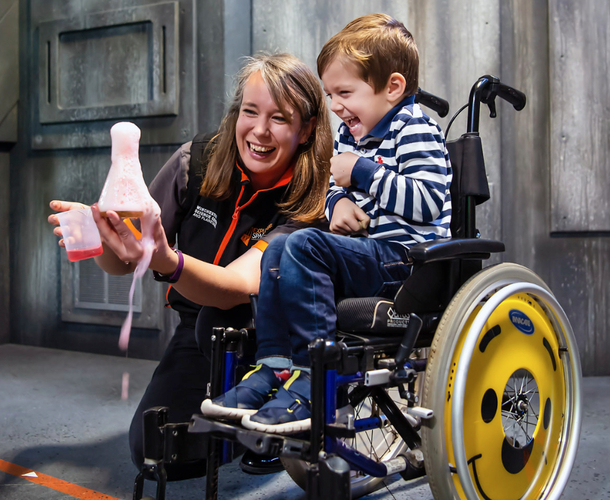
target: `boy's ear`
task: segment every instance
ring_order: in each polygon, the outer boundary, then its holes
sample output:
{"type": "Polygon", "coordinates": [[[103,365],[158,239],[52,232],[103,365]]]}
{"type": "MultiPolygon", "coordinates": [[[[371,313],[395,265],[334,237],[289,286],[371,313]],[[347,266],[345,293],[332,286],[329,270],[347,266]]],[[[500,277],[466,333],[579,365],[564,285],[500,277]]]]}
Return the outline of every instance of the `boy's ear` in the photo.
{"type": "Polygon", "coordinates": [[[398,101],[403,97],[406,87],[406,81],[403,75],[397,72],[393,72],[389,77],[388,82],[386,86],[386,90],[388,97],[391,102],[398,101]]]}

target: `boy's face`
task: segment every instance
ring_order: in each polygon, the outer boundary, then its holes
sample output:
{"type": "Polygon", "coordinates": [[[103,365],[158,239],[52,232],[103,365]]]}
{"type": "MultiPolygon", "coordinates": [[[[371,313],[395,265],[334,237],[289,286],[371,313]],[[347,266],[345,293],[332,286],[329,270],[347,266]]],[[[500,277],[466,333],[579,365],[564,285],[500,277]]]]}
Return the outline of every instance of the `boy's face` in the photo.
{"type": "Polygon", "coordinates": [[[346,123],[354,139],[358,141],[368,134],[381,119],[392,109],[394,102],[389,99],[385,90],[375,94],[374,88],[361,78],[354,63],[343,61],[337,58],[329,64],[321,77],[325,93],[331,100],[330,108],[342,121],[346,123]]]}

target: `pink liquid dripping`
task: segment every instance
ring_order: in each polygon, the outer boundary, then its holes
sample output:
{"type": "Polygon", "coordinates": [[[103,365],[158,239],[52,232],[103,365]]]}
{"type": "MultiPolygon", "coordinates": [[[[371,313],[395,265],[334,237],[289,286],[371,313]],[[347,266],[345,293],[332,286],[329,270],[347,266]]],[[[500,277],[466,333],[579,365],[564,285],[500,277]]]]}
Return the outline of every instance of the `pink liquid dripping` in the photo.
{"type": "Polygon", "coordinates": [[[74,262],[90,258],[95,257],[103,253],[103,249],[102,244],[98,247],[86,249],[71,250],[67,251],[68,259],[72,262],[74,262]]]}
{"type": "Polygon", "coordinates": [[[128,314],[122,326],[119,339],[119,348],[124,351],[127,350],[131,329],[133,314],[133,299],[135,288],[136,280],[142,277],[147,270],[150,263],[155,246],[154,239],[152,235],[152,229],[160,214],[159,207],[151,197],[146,206],[141,220],[142,237],[140,241],[143,247],[144,252],[142,257],[139,261],[133,274],[133,278],[129,293],[129,307],[128,314]]]}

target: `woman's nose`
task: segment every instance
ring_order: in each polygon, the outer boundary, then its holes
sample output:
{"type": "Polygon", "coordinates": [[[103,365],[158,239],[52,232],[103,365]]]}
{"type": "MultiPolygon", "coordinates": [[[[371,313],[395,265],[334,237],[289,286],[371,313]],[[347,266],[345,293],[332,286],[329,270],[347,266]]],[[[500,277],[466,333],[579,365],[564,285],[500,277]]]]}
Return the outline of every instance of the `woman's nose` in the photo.
{"type": "Polygon", "coordinates": [[[254,131],[255,135],[258,135],[263,136],[268,134],[269,130],[269,128],[267,120],[261,117],[259,117],[254,126],[254,131]]]}

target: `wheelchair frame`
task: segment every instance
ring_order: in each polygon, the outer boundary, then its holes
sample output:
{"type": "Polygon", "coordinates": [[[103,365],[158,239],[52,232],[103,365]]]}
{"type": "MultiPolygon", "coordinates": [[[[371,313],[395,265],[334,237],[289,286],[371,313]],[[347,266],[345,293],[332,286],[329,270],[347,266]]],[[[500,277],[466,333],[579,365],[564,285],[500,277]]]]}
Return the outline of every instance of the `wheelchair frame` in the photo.
{"type": "MultiPolygon", "coordinates": [[[[327,498],[347,499],[365,494],[375,488],[375,480],[367,480],[359,487],[349,471],[357,470],[371,478],[383,478],[399,472],[406,481],[426,474],[425,463],[433,455],[427,470],[435,498],[489,499],[476,468],[480,454],[467,459],[464,420],[465,405],[472,409],[465,393],[471,384],[468,375],[477,345],[482,352],[498,332],[500,322],[489,330],[489,321],[503,303],[528,302],[528,315],[540,314],[534,325],[543,337],[543,364],[551,360],[555,375],[550,381],[564,388],[565,394],[553,393],[553,403],[534,401],[528,383],[540,381],[540,368],[524,361],[505,384],[527,372],[526,392],[514,388],[514,397],[507,397],[505,387],[498,407],[497,390],[487,389],[483,398],[483,421],[490,406],[484,400],[496,398],[492,421],[499,406],[503,419],[497,432],[505,432],[502,449],[504,464],[517,477],[530,461],[535,474],[519,498],[558,498],[563,490],[575,458],[581,422],[580,385],[581,372],[575,340],[568,319],[546,285],[532,271],[508,263],[482,270],[482,261],[505,249],[502,242],[480,239],[476,226],[475,206],[490,198],[478,129],[481,103],[488,105],[492,117],[496,116],[495,97],[506,99],[517,111],[525,107],[525,95],[487,74],[474,83],[468,98],[468,130],[450,150],[454,170],[452,238],[419,244],[410,249],[413,270],[393,302],[377,298],[349,299],[338,304],[338,328],[335,340],[316,339],[309,347],[312,373],[311,430],[308,439],[247,430],[236,424],[217,421],[194,414],[191,423],[168,424],[166,408],[153,408],[144,413],[145,466],[136,479],[133,500],[141,500],[144,479],[157,481],[157,500],[165,499],[165,474],[163,464],[207,456],[206,500],[217,499],[219,466],[229,462],[245,448],[261,454],[280,455],[291,475],[306,490],[308,500],[327,498]],[[341,312],[364,306],[378,308],[383,301],[397,313],[400,335],[384,333],[369,336],[341,322],[341,312]],[[361,432],[390,426],[395,431],[396,447],[384,461],[377,461],[345,443],[361,432]],[[337,420],[337,411],[344,402],[359,404],[370,398],[376,411],[367,417],[337,420]],[[537,418],[533,433],[518,430],[509,438],[504,421],[512,416],[523,421],[530,408],[537,418]],[[415,349],[429,347],[447,366],[411,355],[415,349]],[[418,377],[424,378],[424,407],[418,406],[419,396],[415,388],[418,377]],[[542,458],[529,459],[535,442],[542,435],[542,458]],[[386,392],[389,387],[399,391],[401,408],[386,392]],[[547,454],[556,452],[555,459],[547,472],[547,454]],[[547,444],[550,439],[559,437],[558,451],[547,444]],[[356,386],[350,394],[338,388],[356,386]],[[555,398],[565,405],[557,408],[555,398]]],[[[212,339],[212,375],[208,397],[215,398],[228,390],[241,378],[237,372],[255,346],[254,330],[215,328],[212,339]]],[[[421,90],[417,100],[444,115],[449,108],[446,102],[421,90]]]]}

